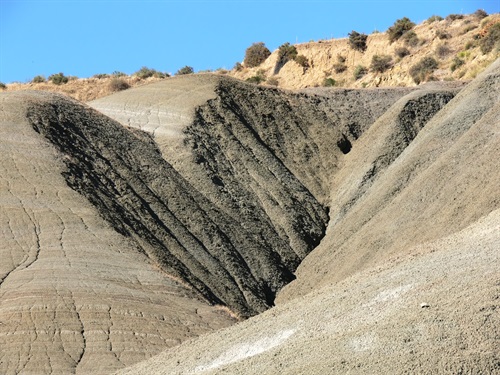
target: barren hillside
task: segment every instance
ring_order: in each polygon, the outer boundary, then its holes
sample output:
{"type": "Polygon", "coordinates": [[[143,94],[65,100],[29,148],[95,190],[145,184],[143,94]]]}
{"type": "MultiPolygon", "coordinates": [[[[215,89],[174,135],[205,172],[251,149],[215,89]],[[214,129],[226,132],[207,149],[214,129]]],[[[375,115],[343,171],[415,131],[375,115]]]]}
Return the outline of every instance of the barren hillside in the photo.
{"type": "Polygon", "coordinates": [[[296,91],[256,85],[222,75],[200,74],[171,77],[84,103],[56,93],[8,90],[0,95],[0,374],[107,374],[120,370],[132,374],[236,373],[240,374],[395,373],[450,373],[493,374],[500,371],[499,267],[500,231],[500,62],[499,58],[470,82],[446,81],[391,88],[307,88],[296,91]]]}
{"type": "MultiPolygon", "coordinates": [[[[296,279],[279,294],[277,307],[243,323],[187,343],[121,372],[125,374],[209,374],[228,373],[249,374],[388,373],[495,374],[500,370],[499,314],[500,210],[500,178],[498,158],[500,147],[499,60],[451,100],[427,122],[417,120],[419,114],[426,118],[429,92],[414,92],[398,101],[366,131],[362,134],[342,161],[331,183],[330,223],[323,241],[300,265],[296,279]]],[[[447,94],[433,92],[434,97],[446,101],[447,94]]]]}

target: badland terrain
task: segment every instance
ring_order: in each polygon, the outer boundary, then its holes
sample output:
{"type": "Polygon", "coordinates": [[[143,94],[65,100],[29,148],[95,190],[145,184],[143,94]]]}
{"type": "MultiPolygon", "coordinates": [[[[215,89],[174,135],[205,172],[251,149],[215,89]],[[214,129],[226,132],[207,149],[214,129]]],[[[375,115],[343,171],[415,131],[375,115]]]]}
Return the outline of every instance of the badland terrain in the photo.
{"type": "MultiPolygon", "coordinates": [[[[443,63],[418,86],[404,69],[424,57],[408,55],[384,72],[370,72],[350,82],[355,67],[369,62],[385,42],[382,34],[369,35],[365,52],[349,50],[348,40],[295,46],[299,54],[316,63],[305,70],[293,59],[277,69],[279,50],[255,68],[245,67],[223,74],[190,74],[148,81],[110,95],[75,90],[73,97],[46,91],[8,88],[0,94],[0,373],[10,374],[192,374],[444,373],[492,374],[500,372],[500,162],[500,62],[497,49],[483,54],[479,45],[471,47],[461,79],[445,79],[452,71],[443,63]],[[318,51],[326,47],[332,56],[342,55],[347,68],[336,76],[325,75],[321,64],[332,64],[318,51]],[[243,81],[256,75],[274,76],[273,84],[254,84],[243,81]],[[344,87],[316,87],[328,77],[344,87]]],[[[478,20],[475,28],[463,33],[473,16],[416,26],[418,38],[429,39],[423,28],[447,26],[448,34],[467,35],[489,25],[478,20]]],[[[438,38],[457,54],[453,38],[438,38]]],[[[427,55],[436,47],[412,46],[427,55]]]]}

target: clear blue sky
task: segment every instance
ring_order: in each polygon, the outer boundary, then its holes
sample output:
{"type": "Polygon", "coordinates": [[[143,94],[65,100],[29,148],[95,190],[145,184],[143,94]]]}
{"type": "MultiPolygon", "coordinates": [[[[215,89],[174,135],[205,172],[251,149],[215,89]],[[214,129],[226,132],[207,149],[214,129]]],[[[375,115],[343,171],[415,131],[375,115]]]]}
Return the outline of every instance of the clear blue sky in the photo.
{"type": "Polygon", "coordinates": [[[89,77],[95,74],[122,71],[130,75],[144,66],[171,73],[186,65],[192,66],[195,71],[222,68],[231,69],[237,61],[242,61],[246,48],[254,42],[263,41],[272,51],[285,42],[306,42],[310,40],[344,37],[352,30],[370,34],[374,29],[385,31],[397,19],[406,16],[418,23],[435,14],[443,16],[453,13],[469,14],[480,8],[490,13],[500,12],[500,0],[380,0],[316,0],[302,1],[256,0],[252,1],[226,0],[211,1],[207,0],[155,0],[0,0],[0,82],[28,81],[37,75],[48,75],[59,72],[80,77],[89,77]]]}

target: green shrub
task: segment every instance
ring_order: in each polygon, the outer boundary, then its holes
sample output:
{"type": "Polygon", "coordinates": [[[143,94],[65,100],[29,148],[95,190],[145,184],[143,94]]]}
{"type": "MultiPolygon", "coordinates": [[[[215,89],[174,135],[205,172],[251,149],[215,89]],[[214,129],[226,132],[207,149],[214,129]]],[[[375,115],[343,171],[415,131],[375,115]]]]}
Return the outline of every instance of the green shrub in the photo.
{"type": "Polygon", "coordinates": [[[309,68],[309,63],[307,58],[303,55],[297,55],[294,60],[295,62],[304,68],[309,68]]]}
{"type": "Polygon", "coordinates": [[[437,56],[441,59],[443,59],[450,54],[451,51],[448,45],[444,43],[440,44],[436,47],[435,52],[436,56],[437,56]]]}
{"type": "Polygon", "coordinates": [[[246,82],[250,83],[259,84],[265,80],[266,79],[259,75],[255,75],[255,76],[250,77],[246,79],[246,82]]]}
{"type": "Polygon", "coordinates": [[[0,82],[0,89],[4,90],[7,89],[6,83],[5,85],[3,82],[0,82]]]}
{"type": "Polygon", "coordinates": [[[155,69],[151,69],[145,66],[144,65],[141,69],[134,73],[138,78],[143,79],[149,78],[153,76],[157,72],[155,69]]]}
{"type": "Polygon", "coordinates": [[[93,75],[93,78],[101,79],[106,78],[110,77],[109,76],[109,75],[104,73],[102,74],[97,74],[93,75]]]}
{"type": "Polygon", "coordinates": [[[434,22],[443,20],[443,17],[442,17],[438,15],[434,15],[432,16],[427,19],[427,23],[432,23],[434,22]]]}
{"type": "Polygon", "coordinates": [[[185,66],[181,68],[174,74],[177,75],[183,75],[192,74],[194,73],[194,69],[190,66],[185,66]]]}
{"type": "Polygon", "coordinates": [[[332,78],[325,78],[323,82],[323,86],[326,87],[332,87],[336,85],[336,81],[332,78]]]}
{"type": "Polygon", "coordinates": [[[367,47],[366,42],[368,37],[366,34],[360,33],[357,32],[353,30],[352,32],[348,34],[349,38],[349,44],[352,49],[357,50],[363,52],[365,51],[367,47]]]}
{"type": "Polygon", "coordinates": [[[117,77],[121,77],[126,76],[126,74],[122,72],[118,71],[114,71],[112,74],[112,76],[117,77]]]}
{"type": "Polygon", "coordinates": [[[445,31],[443,30],[438,30],[436,31],[436,35],[439,39],[444,40],[442,39],[447,39],[451,38],[451,35],[445,31]]]}
{"type": "Polygon", "coordinates": [[[365,67],[361,65],[357,65],[354,70],[354,79],[357,80],[364,76],[364,75],[368,73],[368,69],[365,67]]]}
{"type": "Polygon", "coordinates": [[[448,21],[453,21],[462,19],[465,17],[461,14],[451,14],[446,17],[447,22],[448,21]]]}
{"type": "Polygon", "coordinates": [[[400,38],[406,33],[412,29],[416,25],[409,18],[405,17],[403,18],[398,20],[387,31],[390,43],[394,42],[400,38]]]}
{"type": "Polygon", "coordinates": [[[46,82],[46,80],[44,76],[42,75],[38,75],[36,76],[32,79],[32,83],[42,83],[46,82]]]}
{"type": "Polygon", "coordinates": [[[405,47],[399,47],[395,49],[395,55],[400,58],[404,58],[406,56],[410,54],[410,51],[405,47]]]}
{"type": "Polygon", "coordinates": [[[110,82],[109,84],[109,88],[112,92],[121,91],[130,88],[130,86],[127,81],[120,77],[113,77],[110,82]]]}
{"type": "Polygon", "coordinates": [[[258,66],[269,57],[271,53],[268,49],[263,42],[252,43],[252,45],[246,49],[244,61],[244,65],[250,68],[258,66]]]}
{"type": "Polygon", "coordinates": [[[411,30],[403,34],[402,38],[404,41],[405,45],[414,47],[418,45],[420,40],[419,39],[416,33],[412,30],[411,30]]]}
{"type": "Polygon", "coordinates": [[[370,66],[370,70],[374,72],[379,72],[381,73],[385,71],[391,67],[392,63],[392,57],[388,55],[374,55],[372,58],[371,64],[370,66]]]}
{"type": "Polygon", "coordinates": [[[264,70],[260,69],[259,68],[256,75],[246,79],[246,82],[257,84],[259,84],[265,81],[266,81],[266,76],[264,70]]]}
{"type": "Polygon", "coordinates": [[[295,46],[290,44],[291,43],[287,42],[285,43],[279,47],[278,54],[278,59],[283,62],[283,66],[287,62],[291,60],[293,60],[297,57],[298,53],[295,46]]]}
{"type": "Polygon", "coordinates": [[[69,78],[67,77],[61,72],[62,73],[53,74],[48,77],[48,80],[57,85],[65,84],[68,82],[69,78]]]}
{"type": "Polygon", "coordinates": [[[290,43],[286,42],[279,47],[278,52],[278,59],[274,70],[274,74],[277,74],[286,63],[291,60],[295,60],[295,59],[298,55],[298,53],[295,46],[291,45],[290,43]]]}
{"type": "Polygon", "coordinates": [[[461,59],[457,56],[455,56],[452,63],[450,67],[450,69],[452,72],[459,68],[460,67],[465,64],[465,61],[461,59]]]}
{"type": "Polygon", "coordinates": [[[438,62],[434,58],[430,57],[424,57],[417,63],[411,67],[409,71],[410,75],[416,84],[429,80],[432,74],[438,67],[438,62]]]}
{"type": "Polygon", "coordinates": [[[486,18],[488,15],[488,13],[482,9],[479,9],[474,12],[475,17],[480,20],[486,18]]]}
{"type": "Polygon", "coordinates": [[[495,48],[498,50],[500,49],[500,22],[491,26],[488,32],[479,42],[480,47],[483,54],[486,54],[490,52],[495,48]]]}

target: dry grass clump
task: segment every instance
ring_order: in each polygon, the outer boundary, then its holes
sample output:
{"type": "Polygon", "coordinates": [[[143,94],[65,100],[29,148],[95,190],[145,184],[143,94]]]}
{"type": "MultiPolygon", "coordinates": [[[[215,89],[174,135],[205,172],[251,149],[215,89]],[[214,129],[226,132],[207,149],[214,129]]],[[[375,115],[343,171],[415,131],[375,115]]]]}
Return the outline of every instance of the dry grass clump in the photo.
{"type": "Polygon", "coordinates": [[[416,84],[430,80],[434,71],[438,68],[438,62],[432,57],[424,57],[417,63],[410,68],[409,73],[416,84]]]}
{"type": "Polygon", "coordinates": [[[392,57],[388,55],[374,55],[371,62],[370,69],[373,72],[377,72],[382,73],[389,69],[392,65],[392,57]]]}
{"type": "Polygon", "coordinates": [[[404,34],[411,30],[412,30],[415,25],[409,18],[405,17],[401,19],[398,19],[394,24],[394,25],[389,28],[387,32],[389,39],[390,43],[392,43],[397,40],[401,38],[404,34]]]}
{"type": "Polygon", "coordinates": [[[109,86],[110,91],[114,92],[126,90],[126,89],[130,88],[130,84],[124,79],[119,77],[113,77],[110,82],[108,88],[109,86]]]}

